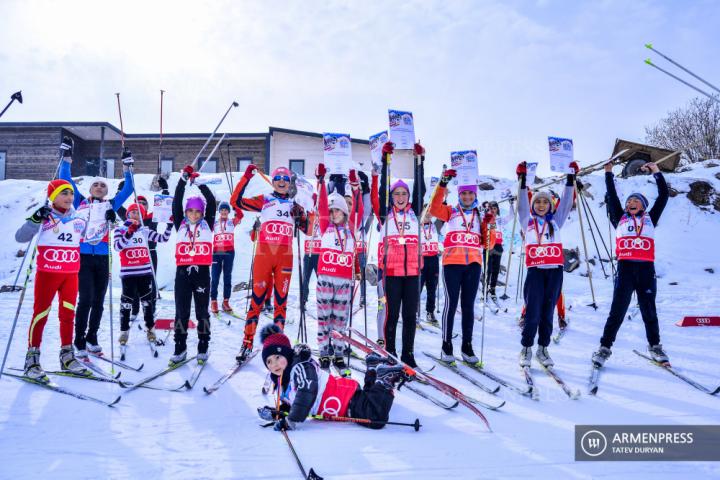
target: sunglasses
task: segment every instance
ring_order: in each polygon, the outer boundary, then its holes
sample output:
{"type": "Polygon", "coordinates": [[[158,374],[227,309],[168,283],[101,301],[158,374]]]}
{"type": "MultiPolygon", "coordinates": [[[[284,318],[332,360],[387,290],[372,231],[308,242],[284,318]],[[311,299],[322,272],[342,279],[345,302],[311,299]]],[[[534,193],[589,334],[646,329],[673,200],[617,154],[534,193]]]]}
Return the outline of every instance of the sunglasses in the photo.
{"type": "Polygon", "coordinates": [[[276,182],[282,181],[286,182],[290,182],[290,177],[286,175],[277,175],[273,177],[273,181],[276,182]]]}

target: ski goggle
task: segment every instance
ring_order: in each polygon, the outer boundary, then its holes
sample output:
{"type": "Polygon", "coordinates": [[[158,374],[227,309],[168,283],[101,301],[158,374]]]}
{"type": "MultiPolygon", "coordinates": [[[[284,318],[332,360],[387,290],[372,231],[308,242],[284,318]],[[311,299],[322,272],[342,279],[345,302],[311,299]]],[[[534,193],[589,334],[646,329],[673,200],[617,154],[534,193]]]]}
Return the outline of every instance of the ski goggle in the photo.
{"type": "Polygon", "coordinates": [[[273,181],[276,182],[282,181],[286,182],[290,182],[290,177],[286,175],[277,175],[273,177],[273,181]]]}

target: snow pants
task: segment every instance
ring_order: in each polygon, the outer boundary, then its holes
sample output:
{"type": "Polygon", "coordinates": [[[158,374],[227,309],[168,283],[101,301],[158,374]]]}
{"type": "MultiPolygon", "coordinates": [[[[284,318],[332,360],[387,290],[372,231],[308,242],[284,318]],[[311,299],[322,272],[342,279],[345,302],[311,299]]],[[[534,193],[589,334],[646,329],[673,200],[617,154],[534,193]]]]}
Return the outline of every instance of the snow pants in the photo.
{"type": "Polygon", "coordinates": [[[109,260],[108,255],[80,254],[81,267],[78,275],[79,287],[79,297],[77,303],[75,326],[75,335],[74,344],[78,350],[85,350],[87,341],[94,345],[98,344],[97,336],[104,308],[104,302],[109,280],[109,260]]]}
{"type": "Polygon", "coordinates": [[[641,315],[645,326],[646,336],[649,345],[658,345],[660,342],[659,327],[655,301],[657,290],[654,262],[639,262],[623,260],[618,261],[617,273],[614,284],[613,297],[609,313],[600,342],[603,347],[611,348],[629,307],[633,291],[636,293],[641,315]]]}
{"type": "Polygon", "coordinates": [[[385,276],[384,280],[387,303],[387,313],[384,326],[385,349],[391,354],[396,354],[396,332],[401,310],[403,319],[402,334],[402,353],[409,354],[414,352],[414,341],[416,330],[416,321],[418,297],[418,288],[419,276],[385,276]]]}
{"type": "Polygon", "coordinates": [[[553,327],[553,311],[562,289],[563,277],[563,266],[544,269],[536,267],[528,268],[524,288],[524,296],[526,308],[525,321],[521,341],[522,347],[529,347],[533,346],[536,334],[538,335],[538,345],[547,347],[550,343],[553,327]]]}
{"type": "Polygon", "coordinates": [[[438,254],[433,256],[425,256],[420,278],[421,288],[426,288],[426,301],[425,312],[433,312],[436,307],[437,290],[439,278],[439,258],[438,254]]]}
{"type": "Polygon", "coordinates": [[[502,249],[498,254],[497,250],[492,250],[487,257],[487,264],[486,268],[488,269],[488,295],[495,295],[495,291],[497,284],[500,271],[501,262],[502,256],[502,249]]]}
{"type": "Polygon", "coordinates": [[[302,288],[300,294],[300,300],[303,305],[307,304],[309,293],[309,283],[313,272],[317,275],[317,270],[319,255],[317,254],[310,255],[304,255],[303,260],[303,275],[302,288]]]}
{"type": "Polygon", "coordinates": [[[222,273],[223,279],[223,297],[226,301],[230,299],[232,288],[232,271],[235,255],[235,251],[227,252],[213,254],[213,261],[211,269],[211,285],[210,296],[211,300],[217,300],[220,277],[222,273]]]}
{"type": "Polygon", "coordinates": [[[352,279],[346,279],[324,275],[318,276],[316,296],[317,300],[317,309],[318,331],[317,338],[320,356],[342,356],[346,345],[342,341],[331,339],[331,330],[344,332],[348,325],[350,314],[353,283],[352,279]]]}
{"type": "Polygon", "coordinates": [[[260,314],[265,300],[270,291],[274,291],[274,323],[284,330],[286,317],[287,299],[293,265],[293,253],[292,246],[285,247],[258,243],[252,271],[253,281],[251,303],[246,322],[244,333],[244,345],[252,346],[260,314]]]}
{"type": "Polygon", "coordinates": [[[481,266],[477,261],[468,265],[448,264],[443,267],[445,290],[445,302],[442,319],[443,341],[452,342],[454,320],[458,304],[460,302],[462,329],[462,342],[472,342],[472,337],[474,325],[474,305],[480,283],[481,266]]]}
{"type": "Polygon", "coordinates": [[[155,306],[156,304],[154,284],[152,274],[145,275],[131,276],[121,277],[122,289],[120,311],[121,330],[126,331],[130,329],[130,318],[133,306],[133,301],[137,298],[143,307],[145,324],[148,330],[154,327],[155,306]]]}
{"type": "Polygon", "coordinates": [[[177,267],[175,281],[175,318],[174,327],[175,355],[179,354],[187,349],[188,326],[191,313],[191,306],[193,299],[195,303],[195,314],[197,321],[198,347],[198,353],[207,353],[210,337],[209,299],[210,277],[210,267],[206,265],[200,266],[187,266],[177,267]]]}
{"type": "MultiPolygon", "coordinates": [[[[368,419],[373,421],[384,422],[388,421],[391,408],[393,403],[394,397],[393,391],[380,383],[375,382],[375,370],[367,370],[365,377],[365,384],[362,389],[358,388],[351,400],[348,409],[347,415],[352,418],[364,419],[368,419]]],[[[367,428],[374,429],[380,429],[384,427],[384,424],[359,424],[367,428]]]]}
{"type": "Polygon", "coordinates": [[[35,278],[33,315],[28,332],[28,347],[41,347],[43,331],[47,321],[54,297],[58,293],[60,332],[60,340],[61,346],[72,344],[73,336],[73,324],[78,288],[78,273],[59,273],[38,271],[35,278]]]}
{"type": "MultiPolygon", "coordinates": [[[[132,301],[132,308],[131,315],[135,316],[138,315],[140,308],[140,300],[139,296],[135,296],[132,301]]],[[[157,253],[156,249],[151,247],[150,252],[151,261],[153,266],[153,270],[157,275],[157,253]]],[[[154,292],[153,298],[157,298],[156,292],[154,292]]],[[[152,285],[154,291],[155,287],[154,281],[152,285]]]]}

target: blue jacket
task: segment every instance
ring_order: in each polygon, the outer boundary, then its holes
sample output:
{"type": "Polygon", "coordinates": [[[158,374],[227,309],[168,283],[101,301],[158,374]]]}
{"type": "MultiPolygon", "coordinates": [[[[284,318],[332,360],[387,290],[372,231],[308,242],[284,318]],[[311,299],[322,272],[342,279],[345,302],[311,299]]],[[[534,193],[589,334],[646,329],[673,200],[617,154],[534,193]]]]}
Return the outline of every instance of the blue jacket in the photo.
{"type": "MultiPolygon", "coordinates": [[[[68,181],[72,186],[74,190],[74,199],[73,206],[77,211],[81,205],[88,204],[88,200],[79,191],[71,175],[71,164],[62,160],[59,170],[59,178],[68,181]]],[[[110,202],[112,206],[113,210],[117,211],[130,196],[133,192],[133,180],[132,175],[128,170],[124,174],[124,186],[110,202]]],[[[110,252],[107,241],[104,240],[94,245],[83,241],[80,244],[80,254],[102,255],[107,256],[110,252]]]]}

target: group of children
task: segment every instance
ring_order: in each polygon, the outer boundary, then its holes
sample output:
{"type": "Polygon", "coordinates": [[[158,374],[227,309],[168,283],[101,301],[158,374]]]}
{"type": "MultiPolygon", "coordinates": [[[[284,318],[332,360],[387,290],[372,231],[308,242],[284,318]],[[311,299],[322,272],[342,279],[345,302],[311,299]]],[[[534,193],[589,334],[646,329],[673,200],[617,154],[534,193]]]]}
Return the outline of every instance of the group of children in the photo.
{"type": "MultiPolygon", "coordinates": [[[[394,146],[388,142],[382,147],[381,168],[373,170],[370,186],[367,177],[351,169],[347,179],[330,178],[333,191],[329,192],[324,164],[318,165],[315,208],[307,211],[290,196],[292,173],[285,167],[276,168],[269,179],[273,192],[250,197],[245,194],[251,179],[260,172],[250,164],[227,202],[218,203],[208,185],[198,185],[201,195],[184,198],[186,187],[200,175],[190,165],[184,168],[173,197],[171,221],[161,234],[147,211],[147,202],[140,196],[126,210],[121,207],[135,190],[130,150],[123,151],[124,185],[113,200],[105,200],[108,185],[101,179],[92,180],[89,198],[82,197],[70,176],[72,141],[65,138],[59,177],[48,184],[48,204],[39,208],[16,233],[17,242],[28,242],[38,233],[34,310],[29,330],[25,374],[36,381],[49,381],[40,364],[41,335],[56,293],[60,299],[61,368],[79,375],[90,374],[79,359],[102,352],[96,340],[112,258],[109,243],[119,253],[122,284],[120,344],[127,343],[131,318],[142,305],[148,341],[155,342],[154,318],[157,293],[155,244],[169,241],[172,228],[176,229],[174,351],[169,364],[185,362],[191,306],[194,301],[198,336],[197,361],[207,361],[210,338],[210,313],[218,313],[217,295],[220,276],[225,276],[222,308],[228,312],[234,254],[234,230],[244,211],[258,213],[259,225],[253,257],[251,295],[238,362],[244,362],[252,351],[260,314],[266,300],[272,295],[274,325],[261,334],[263,359],[279,387],[282,398],[291,404],[289,410],[262,413],[276,419],[280,428],[290,428],[312,411],[323,413],[316,400],[330,394],[342,398],[343,412],[371,417],[379,422],[388,417],[394,383],[412,378],[419,286],[427,288],[426,319],[433,324],[438,276],[443,275],[444,292],[441,355],[443,361],[454,361],[453,334],[455,313],[461,307],[461,360],[471,364],[479,362],[472,346],[476,297],[481,288],[484,266],[487,294],[494,298],[503,246],[502,226],[510,220],[500,217],[497,202],[482,208],[478,203],[476,186],[460,186],[457,205],[447,205],[447,186],[457,173],[446,169],[425,206],[424,148],[416,143],[414,189],[401,180],[390,181],[389,165],[394,146]],[[334,339],[332,331],[346,331],[356,289],[364,271],[370,215],[375,215],[378,250],[378,341],[391,358],[369,358],[365,387],[328,373],[331,362],[343,371],[347,345],[334,339]],[[304,280],[299,302],[306,308],[310,272],[315,269],[319,359],[316,363],[306,345],[293,349],[283,332],[294,256],[292,240],[298,229],[307,236],[304,280]],[[407,368],[390,365],[396,355],[396,331],[401,314],[403,322],[400,360],[407,368]],[[435,220],[446,224],[441,251],[435,220]],[[119,209],[125,221],[111,231],[119,209]]],[[[516,167],[519,181],[518,214],[526,255],[527,274],[524,285],[525,315],[521,338],[520,366],[529,367],[537,336],[536,360],[549,369],[554,364],[547,350],[552,332],[553,310],[561,294],[563,279],[563,249],[561,230],[572,208],[578,165],[573,161],[559,205],[544,190],[528,195],[525,162],[516,167]]],[[[600,366],[607,360],[634,290],[637,294],[653,359],[668,361],[660,343],[655,301],[654,230],[667,201],[667,186],[656,165],[647,163],[658,185],[659,197],[651,210],[642,194],[631,194],[622,207],[614,186],[611,165],[606,166],[609,218],[615,227],[618,270],[609,316],[593,362],[600,366]]]]}

